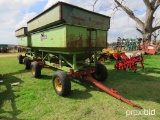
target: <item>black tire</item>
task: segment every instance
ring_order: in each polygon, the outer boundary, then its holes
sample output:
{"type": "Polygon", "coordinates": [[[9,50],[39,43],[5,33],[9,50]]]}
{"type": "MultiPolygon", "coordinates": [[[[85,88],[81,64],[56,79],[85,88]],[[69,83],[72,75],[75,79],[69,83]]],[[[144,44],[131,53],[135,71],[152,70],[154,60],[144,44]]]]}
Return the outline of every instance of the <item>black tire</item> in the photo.
{"type": "Polygon", "coordinates": [[[96,69],[95,73],[92,73],[92,77],[98,81],[105,81],[107,79],[108,75],[108,71],[106,67],[104,65],[100,64],[96,64],[96,69]]]}
{"type": "Polygon", "coordinates": [[[105,62],[105,57],[104,56],[100,56],[98,59],[99,62],[105,62]]]}
{"type": "Polygon", "coordinates": [[[59,61],[58,57],[56,56],[52,56],[50,59],[50,63],[58,63],[59,61]]]}
{"type": "Polygon", "coordinates": [[[31,65],[31,60],[27,57],[24,58],[25,69],[28,70],[30,69],[31,65]]]}
{"type": "Polygon", "coordinates": [[[31,69],[32,77],[37,78],[39,78],[41,75],[41,67],[37,61],[35,61],[31,63],[31,69]]]}
{"type": "Polygon", "coordinates": [[[53,86],[56,93],[61,96],[65,97],[65,96],[69,95],[69,94],[71,90],[71,80],[70,82],[69,77],[65,72],[61,71],[58,71],[53,75],[52,80],[53,86]]]}
{"type": "Polygon", "coordinates": [[[20,54],[17,56],[19,64],[23,64],[23,56],[20,54]]]}

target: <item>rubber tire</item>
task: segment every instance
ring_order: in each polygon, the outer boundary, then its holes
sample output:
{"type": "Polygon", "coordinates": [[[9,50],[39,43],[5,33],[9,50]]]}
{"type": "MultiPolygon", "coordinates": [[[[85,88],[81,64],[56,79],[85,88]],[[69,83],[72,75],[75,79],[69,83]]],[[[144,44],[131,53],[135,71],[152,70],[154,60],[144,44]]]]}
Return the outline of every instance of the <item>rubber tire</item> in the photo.
{"type": "Polygon", "coordinates": [[[95,73],[92,73],[92,77],[98,81],[105,81],[106,80],[108,76],[108,72],[107,68],[103,65],[99,63],[97,64],[96,65],[96,69],[95,73]]]}
{"type": "Polygon", "coordinates": [[[20,54],[17,56],[19,64],[23,64],[23,56],[20,54]]]}
{"type": "Polygon", "coordinates": [[[31,69],[32,77],[36,78],[40,78],[41,76],[41,67],[37,61],[35,61],[31,63],[31,69]],[[34,74],[32,70],[34,69],[34,74]]]}
{"type": "Polygon", "coordinates": [[[25,69],[28,70],[31,68],[31,60],[27,57],[24,58],[25,69]]]}
{"type": "Polygon", "coordinates": [[[69,95],[71,91],[71,81],[69,80],[69,76],[63,71],[58,71],[53,75],[52,79],[52,83],[55,91],[58,95],[65,97],[69,95]],[[62,86],[62,90],[60,91],[57,90],[55,84],[55,79],[58,78],[59,78],[60,81],[62,86]]]}
{"type": "Polygon", "coordinates": [[[105,62],[105,60],[104,56],[100,56],[98,59],[99,62],[105,62]]]}
{"type": "Polygon", "coordinates": [[[59,61],[58,57],[54,56],[53,55],[50,59],[50,63],[58,63],[59,61]]]}

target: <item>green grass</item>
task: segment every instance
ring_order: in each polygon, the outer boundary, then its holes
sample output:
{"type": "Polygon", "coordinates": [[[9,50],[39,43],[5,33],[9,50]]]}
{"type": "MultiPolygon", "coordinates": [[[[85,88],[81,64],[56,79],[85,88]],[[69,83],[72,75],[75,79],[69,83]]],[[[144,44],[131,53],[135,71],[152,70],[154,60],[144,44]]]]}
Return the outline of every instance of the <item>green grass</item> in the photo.
{"type": "Polygon", "coordinates": [[[112,68],[115,62],[111,60],[106,62],[105,64],[108,68],[109,74],[107,81],[102,83],[106,86],[110,88],[115,88],[119,94],[133,102],[141,105],[145,109],[155,109],[157,115],[153,116],[130,116],[126,117],[126,110],[139,110],[128,105],[118,100],[107,94],[83,79],[74,79],[72,82],[72,89],[71,94],[67,97],[61,97],[56,94],[53,89],[52,84],[51,78],[55,71],[51,69],[42,69],[42,78],[36,79],[31,77],[31,72],[24,69],[24,65],[19,65],[16,57],[0,58],[0,80],[3,80],[5,82],[0,84],[0,119],[13,120],[21,119],[24,120],[62,120],[66,119],[71,120],[82,120],[80,119],[89,120],[103,120],[118,119],[122,120],[127,119],[136,119],[153,120],[160,119],[160,58],[160,54],[156,55],[148,55],[144,57],[145,63],[144,62],[145,70],[142,70],[138,64],[138,68],[137,73],[135,73],[131,70],[123,71],[117,71],[112,68]],[[11,84],[16,82],[20,82],[20,86],[11,86],[11,84]]]}

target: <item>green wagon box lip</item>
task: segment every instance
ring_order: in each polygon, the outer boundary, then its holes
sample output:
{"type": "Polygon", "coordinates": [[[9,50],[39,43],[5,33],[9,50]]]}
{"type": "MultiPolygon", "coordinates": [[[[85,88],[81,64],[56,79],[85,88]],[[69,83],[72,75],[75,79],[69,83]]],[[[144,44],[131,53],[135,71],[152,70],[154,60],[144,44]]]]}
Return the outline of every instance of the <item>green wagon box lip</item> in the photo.
{"type": "MultiPolygon", "coordinates": [[[[75,6],[77,5],[70,4],[63,2],[60,1],[54,4],[50,7],[39,14],[27,22],[27,24],[31,22],[40,16],[44,14],[53,8],[60,4],[60,6],[63,4],[71,6],[85,11],[95,14],[99,15],[110,18],[112,17],[108,16],[95,12],[85,9],[81,7],[75,6]]],[[[62,18],[61,19],[62,21],[62,18]]]]}

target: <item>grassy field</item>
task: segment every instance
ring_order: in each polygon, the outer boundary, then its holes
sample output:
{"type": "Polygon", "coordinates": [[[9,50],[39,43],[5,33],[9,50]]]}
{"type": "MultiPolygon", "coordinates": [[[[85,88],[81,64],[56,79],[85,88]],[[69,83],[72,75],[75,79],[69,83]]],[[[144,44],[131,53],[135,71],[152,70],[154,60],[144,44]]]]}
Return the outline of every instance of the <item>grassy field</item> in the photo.
{"type": "Polygon", "coordinates": [[[55,71],[51,69],[42,69],[42,76],[39,80],[31,77],[31,72],[24,69],[24,65],[19,65],[16,57],[8,57],[0,58],[0,80],[3,80],[3,83],[0,83],[0,119],[9,120],[62,120],[66,119],[71,120],[82,120],[80,119],[89,120],[122,120],[129,119],[133,120],[136,119],[153,120],[160,119],[160,54],[157,55],[144,55],[144,64],[145,68],[143,71],[138,64],[138,68],[137,73],[135,73],[131,70],[123,71],[117,71],[113,69],[113,65],[116,61],[108,61],[104,64],[108,67],[109,75],[107,81],[103,82],[104,85],[110,88],[115,88],[119,94],[133,102],[141,105],[143,109],[150,110],[155,110],[155,115],[128,115],[132,112],[142,112],[140,109],[132,107],[116,99],[102,91],[86,81],[82,79],[74,79],[72,82],[72,90],[71,94],[67,97],[61,97],[56,94],[53,89],[52,84],[51,78],[55,71]],[[20,85],[16,86],[11,86],[11,84],[16,82],[20,82],[20,85]],[[127,112],[128,116],[125,116],[127,112]]]}

